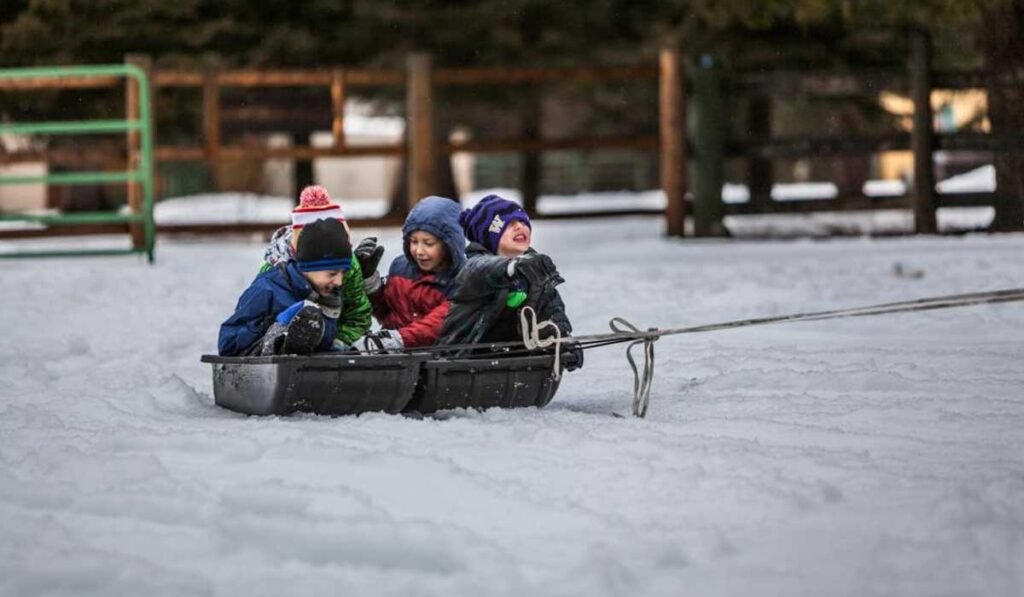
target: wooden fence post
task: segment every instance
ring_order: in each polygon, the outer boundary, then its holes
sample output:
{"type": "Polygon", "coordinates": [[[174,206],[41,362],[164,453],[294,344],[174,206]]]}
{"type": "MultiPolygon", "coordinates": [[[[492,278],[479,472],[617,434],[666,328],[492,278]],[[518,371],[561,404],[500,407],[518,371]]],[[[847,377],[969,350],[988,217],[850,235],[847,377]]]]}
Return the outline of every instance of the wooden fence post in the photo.
{"type": "Polygon", "coordinates": [[[933,121],[933,113],[931,105],[931,43],[928,33],[922,30],[916,30],[911,33],[910,79],[912,100],[914,105],[913,122],[911,142],[914,159],[914,172],[912,198],[916,234],[932,234],[937,233],[935,180],[933,161],[934,140],[933,121]]]}
{"type": "Polygon", "coordinates": [[[407,208],[411,209],[420,199],[436,192],[436,143],[434,132],[433,92],[432,83],[432,60],[430,55],[425,53],[415,53],[408,56],[407,104],[408,150],[407,154],[408,170],[408,183],[407,208]]]}
{"type": "MultiPolygon", "coordinates": [[[[126,117],[130,120],[138,120],[141,114],[139,89],[135,79],[128,76],[125,80],[126,90],[126,117]]],[[[138,168],[141,160],[141,138],[139,132],[131,131],[127,135],[127,169],[132,170],[138,168]]],[[[144,71],[151,83],[151,103],[155,105],[155,88],[152,84],[152,61],[149,56],[140,54],[127,54],[124,63],[133,65],[144,71]]],[[[141,213],[143,192],[141,182],[134,182],[127,185],[127,202],[133,214],[141,213]]],[[[140,249],[146,247],[145,228],[141,222],[133,221],[129,225],[133,248],[140,249]]],[[[150,109],[149,116],[151,130],[155,137],[154,115],[155,109],[150,109]]]]}
{"type": "Polygon", "coordinates": [[[209,68],[204,72],[202,89],[203,99],[203,125],[204,157],[209,173],[211,184],[214,191],[221,191],[219,167],[219,155],[221,146],[220,90],[215,69],[209,68]]]}
{"type": "Polygon", "coordinates": [[[333,147],[343,147],[346,143],[344,129],[344,119],[346,95],[344,81],[344,73],[342,69],[335,69],[332,74],[331,88],[332,110],[333,115],[332,124],[333,147]]]}
{"type": "Polygon", "coordinates": [[[693,91],[691,98],[688,127],[693,137],[693,169],[694,227],[695,236],[724,236],[722,189],[724,182],[724,157],[726,125],[725,118],[725,98],[722,93],[719,67],[714,56],[705,54],[698,57],[694,65],[692,79],[693,91]]]}
{"type": "Polygon", "coordinates": [[[685,235],[684,226],[686,216],[685,195],[687,187],[687,171],[684,82],[682,62],[679,50],[673,45],[664,45],[660,52],[659,98],[660,112],[660,177],[661,187],[667,199],[665,215],[667,235],[681,237],[685,235]]]}
{"type": "MultiPolygon", "coordinates": [[[[773,164],[771,158],[754,157],[750,159],[748,175],[748,184],[751,206],[755,213],[768,213],[771,208],[771,195],[774,179],[773,164]]],[[[772,139],[772,97],[765,95],[758,95],[750,98],[749,113],[750,124],[749,137],[753,142],[763,142],[772,139]]]]}
{"type": "MultiPolygon", "coordinates": [[[[537,204],[540,193],[540,183],[542,175],[542,152],[536,151],[529,151],[521,153],[520,184],[522,204],[528,214],[537,214],[537,204]]],[[[539,141],[542,137],[542,114],[543,110],[542,97],[540,91],[537,87],[532,87],[524,95],[520,113],[522,117],[522,137],[530,141],[539,141]]]]}

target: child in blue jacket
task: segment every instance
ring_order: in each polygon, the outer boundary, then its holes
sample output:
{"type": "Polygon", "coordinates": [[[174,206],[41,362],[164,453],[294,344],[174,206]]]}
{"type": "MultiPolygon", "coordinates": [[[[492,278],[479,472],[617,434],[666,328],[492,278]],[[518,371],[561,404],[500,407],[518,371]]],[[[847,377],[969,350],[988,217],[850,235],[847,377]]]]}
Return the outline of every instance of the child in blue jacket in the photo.
{"type": "Polygon", "coordinates": [[[258,275],[239,299],[234,314],[221,325],[218,346],[221,356],[244,356],[282,354],[304,354],[332,349],[336,333],[341,306],[337,291],[342,285],[345,274],[351,267],[352,248],[347,231],[338,220],[331,218],[317,220],[307,225],[299,239],[294,258],[258,275]]]}

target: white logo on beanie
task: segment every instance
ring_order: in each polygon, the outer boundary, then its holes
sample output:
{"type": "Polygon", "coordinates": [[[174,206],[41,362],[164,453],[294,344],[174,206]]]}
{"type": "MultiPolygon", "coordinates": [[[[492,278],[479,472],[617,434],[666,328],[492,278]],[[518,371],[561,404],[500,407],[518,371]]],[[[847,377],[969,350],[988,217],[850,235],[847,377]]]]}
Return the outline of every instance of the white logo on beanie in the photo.
{"type": "Polygon", "coordinates": [[[493,233],[500,233],[504,225],[504,222],[500,216],[496,214],[493,219],[489,227],[488,232],[493,233]]]}

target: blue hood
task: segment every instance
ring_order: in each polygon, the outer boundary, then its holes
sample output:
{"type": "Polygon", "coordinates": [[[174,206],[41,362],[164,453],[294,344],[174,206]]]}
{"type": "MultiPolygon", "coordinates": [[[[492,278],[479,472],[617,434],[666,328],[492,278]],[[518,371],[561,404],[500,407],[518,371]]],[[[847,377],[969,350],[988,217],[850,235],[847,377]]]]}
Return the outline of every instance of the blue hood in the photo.
{"type": "Polygon", "coordinates": [[[459,271],[466,260],[465,250],[466,241],[459,219],[462,209],[458,202],[444,197],[430,196],[419,201],[410,212],[402,228],[403,238],[403,251],[410,263],[415,263],[409,250],[409,235],[418,230],[427,232],[441,239],[448,251],[452,264],[452,271],[459,271]]]}

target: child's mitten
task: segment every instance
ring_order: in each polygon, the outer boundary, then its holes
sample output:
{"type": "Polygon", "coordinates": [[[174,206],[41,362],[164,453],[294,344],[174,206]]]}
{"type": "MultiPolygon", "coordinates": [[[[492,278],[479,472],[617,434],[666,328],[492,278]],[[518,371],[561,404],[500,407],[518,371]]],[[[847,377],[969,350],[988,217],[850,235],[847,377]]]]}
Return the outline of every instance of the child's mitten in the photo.
{"type": "Polygon", "coordinates": [[[353,253],[359,262],[362,272],[364,278],[368,278],[377,272],[378,266],[384,252],[384,247],[377,244],[377,237],[367,237],[360,241],[353,251],[353,253]]]}
{"type": "Polygon", "coordinates": [[[512,260],[509,265],[508,272],[511,277],[517,275],[526,280],[532,289],[542,287],[552,276],[557,275],[557,270],[552,260],[546,255],[537,253],[518,257],[512,260]]]}
{"type": "Polygon", "coordinates": [[[401,336],[397,331],[387,330],[381,330],[377,332],[367,332],[367,334],[353,342],[352,346],[361,352],[400,352],[404,347],[404,342],[401,336]]]}

